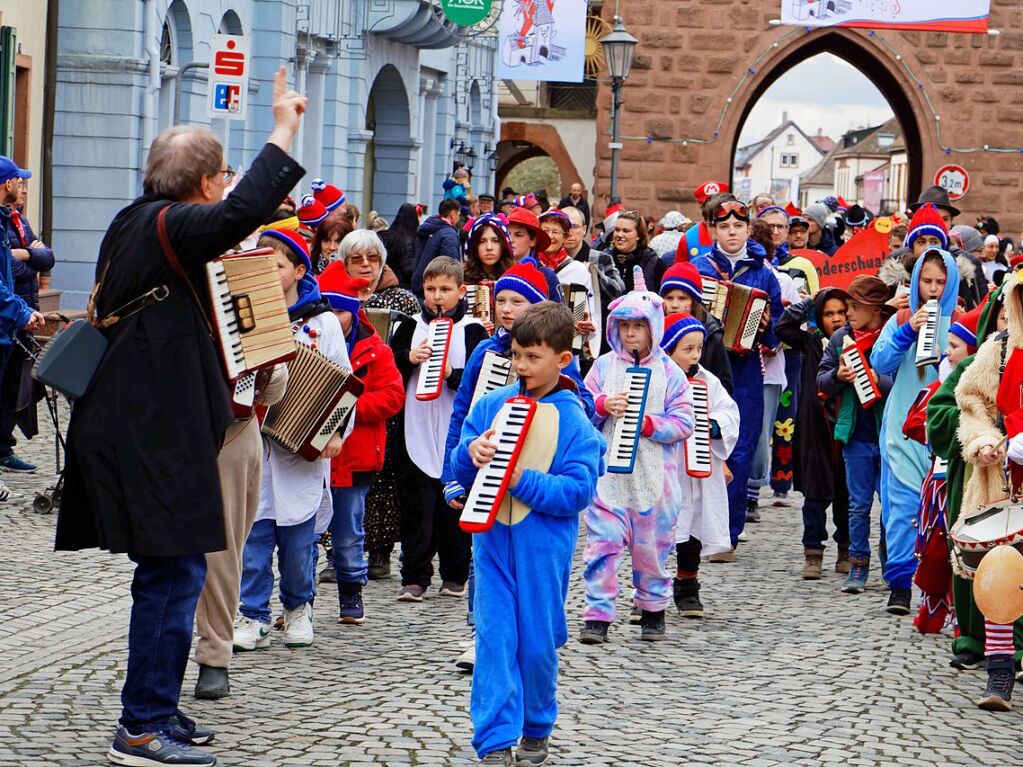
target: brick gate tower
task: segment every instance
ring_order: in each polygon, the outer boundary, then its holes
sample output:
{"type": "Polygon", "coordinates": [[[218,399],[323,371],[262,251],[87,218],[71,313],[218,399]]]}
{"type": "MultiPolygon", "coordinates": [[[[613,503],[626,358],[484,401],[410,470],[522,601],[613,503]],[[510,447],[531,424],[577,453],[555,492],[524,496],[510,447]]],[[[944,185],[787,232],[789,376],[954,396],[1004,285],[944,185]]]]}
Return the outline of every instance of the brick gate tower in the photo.
{"type": "MultiPolygon", "coordinates": [[[[990,27],[1002,31],[998,36],[834,28],[813,30],[771,25],[780,15],[780,0],[709,0],[680,3],[675,0],[630,0],[621,7],[627,30],[638,38],[633,68],[623,90],[622,135],[624,139],[619,190],[625,204],[653,214],[679,205],[696,215],[694,188],[707,179],[729,180],[739,130],[756,101],[778,77],[799,63],[819,53],[831,52],[860,69],[886,97],[903,129],[910,158],[909,200],[932,182],[937,169],[950,162],[964,166],[971,175],[971,190],[958,204],[965,212],[959,221],[971,224],[977,214],[993,214],[1014,238],[1023,227],[1020,185],[1023,178],[1023,31],[1023,4],[1009,0],[992,0],[990,27]]],[[[610,86],[602,81],[598,95],[595,211],[603,210],[609,188],[610,86]]],[[[807,94],[829,87],[827,82],[808,81],[807,94]]],[[[606,2],[603,15],[611,22],[615,4],[606,2]]]]}

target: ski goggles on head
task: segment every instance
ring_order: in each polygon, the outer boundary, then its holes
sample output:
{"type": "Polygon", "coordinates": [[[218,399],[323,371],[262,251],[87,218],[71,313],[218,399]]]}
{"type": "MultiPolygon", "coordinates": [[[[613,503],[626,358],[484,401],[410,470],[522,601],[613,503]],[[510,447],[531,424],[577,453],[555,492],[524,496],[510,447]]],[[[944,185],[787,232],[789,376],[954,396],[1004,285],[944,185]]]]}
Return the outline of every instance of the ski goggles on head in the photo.
{"type": "Polygon", "coordinates": [[[744,204],[738,201],[729,201],[723,203],[716,208],[712,215],[712,222],[715,224],[726,221],[728,218],[733,217],[740,221],[749,222],[750,216],[748,207],[744,204]]]}

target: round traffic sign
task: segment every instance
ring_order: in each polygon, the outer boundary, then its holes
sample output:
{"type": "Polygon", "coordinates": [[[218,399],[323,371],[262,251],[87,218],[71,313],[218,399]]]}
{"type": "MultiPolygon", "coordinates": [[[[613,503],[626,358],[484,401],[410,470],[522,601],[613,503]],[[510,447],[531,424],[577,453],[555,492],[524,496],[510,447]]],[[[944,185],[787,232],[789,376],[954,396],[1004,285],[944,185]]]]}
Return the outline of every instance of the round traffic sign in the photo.
{"type": "Polygon", "coordinates": [[[957,200],[966,195],[970,186],[970,178],[966,169],[960,165],[950,164],[939,169],[935,175],[934,184],[946,190],[951,201],[957,200]]]}

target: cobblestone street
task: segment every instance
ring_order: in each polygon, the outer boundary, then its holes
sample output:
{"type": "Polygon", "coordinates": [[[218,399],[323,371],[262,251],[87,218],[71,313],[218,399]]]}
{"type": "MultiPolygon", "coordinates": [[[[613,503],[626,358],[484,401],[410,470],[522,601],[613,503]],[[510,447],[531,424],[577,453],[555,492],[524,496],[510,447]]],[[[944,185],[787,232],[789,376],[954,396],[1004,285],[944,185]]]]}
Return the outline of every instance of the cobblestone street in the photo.
{"type": "MultiPolygon", "coordinates": [[[[941,637],[919,637],[908,618],[894,619],[883,612],[885,593],[876,572],[864,596],[841,595],[839,576],[830,571],[819,583],[802,582],[798,509],[765,509],[734,565],[704,565],[703,595],[709,618],[700,623],[669,616],[670,641],[652,644],[637,642],[638,630],[619,620],[606,647],[584,647],[573,640],[562,650],[561,715],[553,739],[553,765],[768,765],[772,764],[925,765],[1012,764],[1017,757],[1021,713],[985,714],[972,705],[986,681],[983,672],[956,672],[948,666],[950,629],[941,637]]],[[[289,652],[278,640],[269,650],[235,656],[230,699],[200,703],[191,698],[196,666],[186,675],[183,709],[218,732],[214,751],[224,765],[470,765],[469,679],[450,664],[465,645],[464,600],[435,596],[418,605],[395,602],[396,577],[367,587],[367,623],[360,627],[336,626],[333,586],[323,586],[313,648],[289,652]]],[[[119,713],[118,694],[125,659],[130,571],[126,558],[95,552],[56,555],[51,552],[55,517],[32,512],[33,495],[52,481],[52,442],[47,431],[18,453],[41,464],[38,476],[5,476],[15,495],[0,507],[0,610],[4,631],[0,643],[0,765],[101,765],[119,713]]],[[[573,635],[580,620],[582,583],[578,565],[569,609],[573,635]]],[[[830,570],[835,553],[830,549],[824,563],[830,570]]],[[[620,613],[627,616],[628,603],[619,599],[620,613]]]]}

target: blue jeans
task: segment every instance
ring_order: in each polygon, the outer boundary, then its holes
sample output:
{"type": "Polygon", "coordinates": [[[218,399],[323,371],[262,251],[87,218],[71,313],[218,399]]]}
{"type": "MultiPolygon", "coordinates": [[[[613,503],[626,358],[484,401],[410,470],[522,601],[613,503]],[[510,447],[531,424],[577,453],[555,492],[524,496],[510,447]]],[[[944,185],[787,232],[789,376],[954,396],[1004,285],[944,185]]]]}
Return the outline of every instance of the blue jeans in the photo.
{"type": "Polygon", "coordinates": [[[758,489],[765,486],[769,483],[772,454],[771,447],[771,442],[782,389],[781,385],[775,384],[763,384],[763,410],[761,420],[761,429],[750,471],[748,482],[749,487],[758,489]]]}
{"type": "Polygon", "coordinates": [[[128,555],[136,565],[131,588],[132,603],[128,642],[128,659],[124,685],[121,692],[122,712],[120,723],[134,734],[140,734],[166,722],[177,711],[182,683],[190,651],[196,606],[206,578],[206,559],[204,553],[172,557],[151,557],[128,555]]]}
{"type": "Polygon", "coordinates": [[[849,495],[849,523],[850,557],[870,558],[870,536],[871,510],[875,493],[880,497],[881,458],[878,444],[853,440],[844,446],[843,452],[846,468],[846,478],[849,495]]]}
{"type": "Polygon", "coordinates": [[[260,520],[255,523],[245,545],[242,558],[243,566],[240,593],[240,614],[261,623],[269,623],[271,615],[270,606],[274,580],[272,565],[274,547],[278,552],[278,566],[280,573],[280,597],[285,610],[293,610],[312,601],[314,594],[311,562],[313,545],[315,541],[315,515],[305,522],[292,526],[278,526],[273,520],[260,520]]]}
{"type": "Polygon", "coordinates": [[[331,535],[333,563],[339,584],[344,583],[366,585],[368,581],[368,565],[364,556],[365,531],[363,525],[365,510],[365,501],[370,485],[356,486],[331,489],[333,504],[333,515],[328,529],[331,535]]]}

